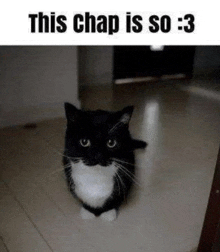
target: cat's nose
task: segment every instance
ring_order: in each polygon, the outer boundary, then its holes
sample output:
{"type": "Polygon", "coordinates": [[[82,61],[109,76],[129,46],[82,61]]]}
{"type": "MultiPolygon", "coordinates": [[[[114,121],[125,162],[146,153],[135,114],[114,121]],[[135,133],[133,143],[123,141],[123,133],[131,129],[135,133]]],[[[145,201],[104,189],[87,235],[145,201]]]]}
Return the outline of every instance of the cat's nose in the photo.
{"type": "Polygon", "coordinates": [[[102,153],[99,152],[95,154],[94,157],[96,161],[101,162],[103,160],[103,156],[102,153]]]}
{"type": "Polygon", "coordinates": [[[102,165],[106,163],[104,155],[101,153],[99,152],[95,154],[94,157],[95,161],[99,164],[102,165]]]}
{"type": "Polygon", "coordinates": [[[104,153],[98,152],[94,155],[94,159],[97,163],[98,164],[102,166],[107,166],[108,163],[104,155],[102,154],[104,153]]]}

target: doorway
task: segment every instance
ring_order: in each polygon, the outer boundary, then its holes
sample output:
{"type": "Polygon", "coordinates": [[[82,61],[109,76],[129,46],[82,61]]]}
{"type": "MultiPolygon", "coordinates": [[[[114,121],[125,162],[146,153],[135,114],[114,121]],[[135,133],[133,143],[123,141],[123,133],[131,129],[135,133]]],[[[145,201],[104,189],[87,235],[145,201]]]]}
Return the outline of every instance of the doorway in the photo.
{"type": "Polygon", "coordinates": [[[169,75],[182,74],[186,77],[190,78],[192,77],[194,56],[195,52],[195,46],[164,46],[162,50],[154,50],[149,46],[114,46],[114,62],[113,77],[114,81],[118,79],[134,78],[141,77],[160,77],[164,75],[169,75]]]}

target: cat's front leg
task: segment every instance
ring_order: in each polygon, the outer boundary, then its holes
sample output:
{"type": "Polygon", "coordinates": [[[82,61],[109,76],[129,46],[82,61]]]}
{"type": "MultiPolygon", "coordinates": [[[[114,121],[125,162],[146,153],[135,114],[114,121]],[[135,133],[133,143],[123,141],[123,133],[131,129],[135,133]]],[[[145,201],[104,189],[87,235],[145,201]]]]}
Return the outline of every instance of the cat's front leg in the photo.
{"type": "Polygon", "coordinates": [[[80,211],[81,218],[85,220],[90,220],[95,218],[95,215],[89,211],[87,210],[83,207],[82,207],[80,211]]]}
{"type": "Polygon", "coordinates": [[[117,213],[116,209],[111,209],[111,210],[104,212],[100,215],[101,219],[105,220],[106,221],[110,221],[110,222],[115,220],[117,217],[117,213]]]}

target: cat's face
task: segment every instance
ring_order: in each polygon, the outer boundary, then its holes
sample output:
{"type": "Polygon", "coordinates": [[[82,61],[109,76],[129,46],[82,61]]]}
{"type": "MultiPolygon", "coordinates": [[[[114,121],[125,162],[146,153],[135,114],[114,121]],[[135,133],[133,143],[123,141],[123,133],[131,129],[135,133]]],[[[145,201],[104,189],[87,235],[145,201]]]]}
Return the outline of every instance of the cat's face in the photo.
{"type": "Polygon", "coordinates": [[[133,109],[133,107],[127,107],[121,111],[112,113],[104,111],[87,111],[87,112],[76,109],[73,105],[66,103],[65,106],[67,120],[66,143],[66,155],[74,162],[82,160],[85,165],[92,166],[98,165],[107,166],[113,162],[114,158],[119,159],[124,159],[128,154],[132,155],[133,147],[132,143],[133,143],[129,133],[128,126],[133,109]]]}

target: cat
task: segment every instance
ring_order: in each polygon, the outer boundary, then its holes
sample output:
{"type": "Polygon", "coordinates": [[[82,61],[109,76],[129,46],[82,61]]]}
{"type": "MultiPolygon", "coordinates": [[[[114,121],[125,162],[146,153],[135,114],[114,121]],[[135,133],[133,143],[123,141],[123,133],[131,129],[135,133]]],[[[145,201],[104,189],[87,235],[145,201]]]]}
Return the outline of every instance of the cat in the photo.
{"type": "Polygon", "coordinates": [[[65,146],[63,158],[64,170],[69,188],[73,195],[82,202],[81,215],[83,219],[90,219],[99,216],[106,220],[111,221],[116,219],[119,208],[128,195],[131,187],[135,172],[135,165],[134,150],[138,148],[145,148],[147,144],[144,141],[132,139],[129,130],[129,123],[133,110],[133,106],[126,106],[122,111],[112,112],[100,110],[92,111],[85,111],[78,109],[73,105],[69,103],[65,103],[65,112],[67,121],[67,125],[65,139],[65,146]]]}

